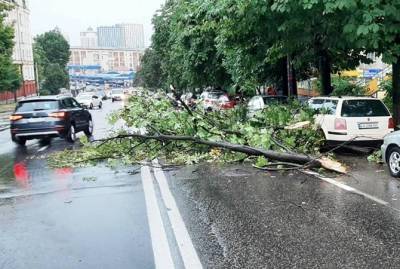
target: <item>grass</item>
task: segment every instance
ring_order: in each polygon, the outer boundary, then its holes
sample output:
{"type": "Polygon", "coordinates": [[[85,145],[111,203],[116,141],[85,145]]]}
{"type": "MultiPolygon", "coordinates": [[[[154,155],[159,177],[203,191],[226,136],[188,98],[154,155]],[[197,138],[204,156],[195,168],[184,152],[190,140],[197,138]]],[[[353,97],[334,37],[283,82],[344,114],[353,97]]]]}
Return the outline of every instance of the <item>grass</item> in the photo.
{"type": "Polygon", "coordinates": [[[15,104],[13,103],[11,104],[0,104],[0,113],[12,112],[15,108],[15,104]]]}

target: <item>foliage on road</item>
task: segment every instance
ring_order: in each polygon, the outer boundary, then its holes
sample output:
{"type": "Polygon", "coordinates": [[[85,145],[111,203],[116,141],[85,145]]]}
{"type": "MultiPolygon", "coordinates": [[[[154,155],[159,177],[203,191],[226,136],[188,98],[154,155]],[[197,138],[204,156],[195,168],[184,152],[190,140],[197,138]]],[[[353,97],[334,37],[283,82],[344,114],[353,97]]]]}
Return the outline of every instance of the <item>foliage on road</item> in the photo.
{"type": "Polygon", "coordinates": [[[111,124],[122,120],[126,123],[126,127],[110,135],[110,138],[92,143],[85,141],[84,146],[81,150],[56,154],[51,160],[53,166],[70,166],[96,162],[100,160],[115,160],[119,163],[133,163],[156,158],[161,158],[172,164],[189,164],[207,161],[222,162],[243,161],[253,156],[261,156],[260,151],[269,151],[273,154],[287,153],[287,156],[302,156],[308,160],[313,160],[312,156],[318,156],[320,147],[324,142],[323,134],[312,124],[300,129],[286,130],[286,126],[305,121],[313,122],[313,116],[314,112],[296,103],[286,106],[281,105],[271,106],[260,112],[252,120],[248,120],[246,109],[241,106],[229,111],[217,111],[209,113],[204,112],[200,108],[192,111],[183,109],[177,110],[166,97],[157,99],[144,96],[133,96],[126,108],[110,116],[111,124]]]}
{"type": "Polygon", "coordinates": [[[0,3],[0,91],[15,91],[20,87],[21,83],[21,77],[20,72],[18,66],[13,63],[12,55],[13,51],[14,43],[13,39],[14,37],[14,31],[13,27],[5,24],[5,20],[6,14],[12,7],[11,5],[7,5],[3,3],[0,3]]]}
{"type": "Polygon", "coordinates": [[[59,89],[68,87],[69,79],[66,68],[70,57],[70,47],[68,42],[59,31],[56,29],[40,35],[35,38],[34,43],[34,55],[35,61],[38,65],[39,76],[41,88],[41,94],[45,95],[52,94],[59,94],[59,89]]]}

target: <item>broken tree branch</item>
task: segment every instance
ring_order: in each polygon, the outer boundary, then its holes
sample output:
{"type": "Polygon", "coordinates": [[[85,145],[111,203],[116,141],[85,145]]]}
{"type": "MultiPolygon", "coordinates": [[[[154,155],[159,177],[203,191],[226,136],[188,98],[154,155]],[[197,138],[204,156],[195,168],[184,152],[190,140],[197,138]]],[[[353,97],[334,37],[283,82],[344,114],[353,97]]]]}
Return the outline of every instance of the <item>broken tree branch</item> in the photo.
{"type": "Polygon", "coordinates": [[[161,134],[157,135],[130,134],[126,135],[120,135],[115,137],[94,141],[97,142],[102,142],[128,138],[135,138],[143,140],[154,140],[163,143],[170,141],[192,142],[197,144],[204,145],[214,148],[228,149],[230,151],[242,153],[252,156],[263,156],[268,159],[283,162],[305,165],[310,168],[318,168],[322,167],[329,170],[341,173],[346,172],[340,166],[338,162],[323,160],[300,154],[294,153],[287,153],[279,152],[258,148],[221,141],[220,142],[203,140],[195,137],[190,136],[168,135],[161,134]]]}

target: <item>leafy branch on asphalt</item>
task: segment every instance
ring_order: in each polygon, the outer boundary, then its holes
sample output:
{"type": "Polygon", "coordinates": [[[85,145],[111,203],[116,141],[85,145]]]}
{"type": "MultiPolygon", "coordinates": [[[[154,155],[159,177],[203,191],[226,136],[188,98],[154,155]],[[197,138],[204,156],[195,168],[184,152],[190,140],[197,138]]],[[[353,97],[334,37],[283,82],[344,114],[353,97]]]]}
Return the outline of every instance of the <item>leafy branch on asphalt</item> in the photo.
{"type": "Polygon", "coordinates": [[[270,161],[276,161],[293,164],[299,164],[303,167],[322,167],[329,168],[318,157],[320,148],[324,142],[323,135],[313,123],[314,112],[294,102],[289,105],[281,105],[271,106],[258,113],[254,119],[247,119],[247,110],[241,106],[231,110],[223,111],[206,112],[199,108],[192,111],[187,109],[181,110],[177,109],[162,93],[157,99],[152,96],[132,96],[125,108],[118,112],[111,114],[109,119],[112,124],[123,121],[125,126],[104,139],[90,142],[86,140],[82,149],[74,152],[67,151],[54,155],[51,160],[52,166],[65,166],[91,164],[104,160],[114,163],[136,163],[159,158],[170,164],[192,164],[202,162],[231,162],[249,160],[254,157],[265,158],[266,162],[265,169],[271,165],[270,161]],[[312,123],[302,128],[289,130],[285,127],[304,121],[312,123]]]}

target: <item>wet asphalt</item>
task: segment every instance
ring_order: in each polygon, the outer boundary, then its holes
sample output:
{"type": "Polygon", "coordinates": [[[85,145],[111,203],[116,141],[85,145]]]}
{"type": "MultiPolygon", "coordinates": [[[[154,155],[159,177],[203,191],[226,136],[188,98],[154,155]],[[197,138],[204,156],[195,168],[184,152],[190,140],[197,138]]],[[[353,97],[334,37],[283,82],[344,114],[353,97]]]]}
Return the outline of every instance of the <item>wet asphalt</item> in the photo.
{"type": "MultiPolygon", "coordinates": [[[[255,170],[250,165],[210,165],[188,166],[166,172],[169,186],[195,249],[204,268],[400,268],[400,181],[390,177],[384,166],[366,163],[365,157],[343,156],[342,160],[353,168],[350,175],[338,177],[333,180],[360,191],[356,194],[315,177],[298,172],[288,173],[268,173],[255,170]]],[[[20,148],[10,142],[8,130],[0,133],[0,268],[14,269],[25,268],[155,268],[154,240],[151,236],[143,182],[137,166],[112,169],[102,165],[87,168],[49,169],[45,158],[52,152],[74,147],[59,139],[54,140],[51,145],[42,145],[35,141],[29,142],[26,148],[20,148]]],[[[156,197],[176,268],[185,268],[168,212],[172,209],[166,207],[160,186],[154,180],[156,197]]],[[[120,103],[107,102],[103,110],[92,111],[95,123],[95,138],[104,136],[109,128],[104,119],[109,112],[122,107],[120,103]]]]}

